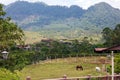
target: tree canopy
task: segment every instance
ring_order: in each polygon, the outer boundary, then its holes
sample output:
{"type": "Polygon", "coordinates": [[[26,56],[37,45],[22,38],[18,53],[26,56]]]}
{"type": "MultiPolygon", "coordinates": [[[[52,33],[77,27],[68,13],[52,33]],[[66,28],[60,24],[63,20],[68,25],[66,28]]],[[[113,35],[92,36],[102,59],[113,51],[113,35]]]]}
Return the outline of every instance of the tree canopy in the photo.
{"type": "Polygon", "coordinates": [[[103,43],[107,46],[110,46],[120,44],[120,24],[117,24],[114,29],[111,29],[107,27],[103,29],[102,33],[103,35],[103,39],[104,37],[105,43],[103,43]]]}
{"type": "Polygon", "coordinates": [[[1,5],[0,3],[0,49],[8,48],[10,45],[19,43],[23,43],[23,38],[24,34],[22,30],[23,29],[21,29],[14,23],[12,21],[10,17],[6,17],[6,12],[4,12],[3,7],[2,3],[1,5]]]}

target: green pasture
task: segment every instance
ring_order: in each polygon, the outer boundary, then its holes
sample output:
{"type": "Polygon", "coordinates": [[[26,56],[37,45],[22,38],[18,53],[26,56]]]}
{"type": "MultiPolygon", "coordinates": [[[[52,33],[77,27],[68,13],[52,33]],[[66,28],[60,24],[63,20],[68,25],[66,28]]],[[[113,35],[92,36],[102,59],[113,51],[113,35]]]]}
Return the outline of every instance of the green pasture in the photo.
{"type": "Polygon", "coordinates": [[[83,58],[85,57],[74,58],[70,58],[70,57],[68,58],[57,59],[51,60],[41,61],[37,64],[30,65],[24,68],[21,72],[21,76],[22,80],[26,80],[24,79],[28,76],[30,76],[32,80],[41,80],[45,79],[58,78],[62,78],[63,75],[67,75],[67,77],[77,77],[91,75],[97,76],[98,75],[103,75],[107,73],[102,71],[100,72],[96,72],[95,67],[98,66],[102,68],[102,65],[104,64],[99,63],[99,62],[100,57],[89,57],[83,58]],[[82,65],[84,69],[83,71],[79,70],[76,70],[76,65],[82,65]],[[96,63],[97,61],[98,63],[96,63]]]}
{"type": "Polygon", "coordinates": [[[37,32],[28,31],[24,31],[25,35],[24,40],[25,40],[25,44],[32,44],[38,42],[42,41],[40,40],[43,39],[43,36],[41,35],[37,32]]]}

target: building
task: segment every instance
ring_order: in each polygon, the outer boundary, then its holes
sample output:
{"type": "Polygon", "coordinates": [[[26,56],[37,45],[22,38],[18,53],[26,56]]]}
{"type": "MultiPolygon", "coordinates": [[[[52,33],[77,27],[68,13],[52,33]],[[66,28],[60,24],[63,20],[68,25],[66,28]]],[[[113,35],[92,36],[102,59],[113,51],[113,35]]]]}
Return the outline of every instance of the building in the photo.
{"type": "Polygon", "coordinates": [[[98,53],[102,53],[107,52],[105,53],[113,51],[115,53],[119,53],[120,51],[120,43],[119,45],[111,46],[113,47],[103,48],[95,48],[94,51],[98,53]]]}

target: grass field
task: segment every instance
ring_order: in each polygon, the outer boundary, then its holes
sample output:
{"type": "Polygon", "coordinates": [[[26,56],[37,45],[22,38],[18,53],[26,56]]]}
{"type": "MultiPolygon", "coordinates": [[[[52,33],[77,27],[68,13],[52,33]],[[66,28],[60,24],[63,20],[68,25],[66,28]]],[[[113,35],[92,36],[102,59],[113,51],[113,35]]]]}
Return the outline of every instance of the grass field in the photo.
{"type": "MultiPolygon", "coordinates": [[[[24,31],[25,35],[25,39],[24,37],[25,41],[25,44],[33,44],[41,41],[41,39],[48,38],[56,40],[56,39],[60,40],[59,39],[68,39],[65,37],[65,35],[67,36],[68,34],[69,36],[70,37],[70,35],[72,36],[73,36],[70,31],[66,32],[66,34],[64,32],[63,31],[61,35],[60,33],[55,31],[50,31],[48,30],[46,31],[35,32],[29,31],[24,31]]],[[[95,34],[93,36],[93,33],[91,37],[89,34],[89,39],[87,39],[91,42],[89,43],[94,43],[94,44],[99,42],[100,44],[101,42],[101,37],[103,36],[95,34]]],[[[71,40],[72,39],[72,40],[76,39],[82,41],[80,40],[84,40],[82,39],[86,36],[85,35],[83,36],[79,36],[80,35],[76,34],[78,33],[74,34],[74,37],[76,35],[79,35],[75,37],[73,38],[67,38],[69,39],[67,40],[71,40]]],[[[81,31],[76,31],[79,32],[81,31]]]]}
{"type": "Polygon", "coordinates": [[[41,35],[37,32],[24,31],[25,35],[25,44],[32,44],[38,42],[42,41],[40,40],[43,39],[43,36],[41,35]]]}
{"type": "Polygon", "coordinates": [[[43,61],[38,64],[36,64],[30,65],[26,67],[21,71],[22,75],[21,74],[22,80],[26,80],[24,79],[28,76],[30,76],[32,80],[40,80],[52,78],[61,78],[63,75],[67,75],[67,77],[75,77],[86,76],[90,74],[91,75],[95,75],[93,76],[99,75],[103,75],[107,73],[105,72],[96,72],[95,67],[98,66],[102,68],[102,64],[92,64],[95,62],[99,60],[101,58],[99,57],[88,57],[84,58],[71,58],[59,59],[51,60],[43,61]],[[76,69],[76,65],[82,65],[84,69],[83,71],[79,71],[81,70],[77,71],[76,69]]]}

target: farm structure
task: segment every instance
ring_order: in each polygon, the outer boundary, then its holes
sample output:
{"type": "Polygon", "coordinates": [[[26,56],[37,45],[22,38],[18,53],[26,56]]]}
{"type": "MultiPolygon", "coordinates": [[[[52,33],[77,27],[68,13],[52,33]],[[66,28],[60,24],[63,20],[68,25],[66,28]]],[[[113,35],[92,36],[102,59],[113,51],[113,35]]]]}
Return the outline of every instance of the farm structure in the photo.
{"type": "Polygon", "coordinates": [[[95,48],[94,51],[100,53],[109,52],[114,51],[114,53],[116,53],[120,52],[120,43],[119,45],[111,46],[113,47],[103,48],[95,48]]]}

